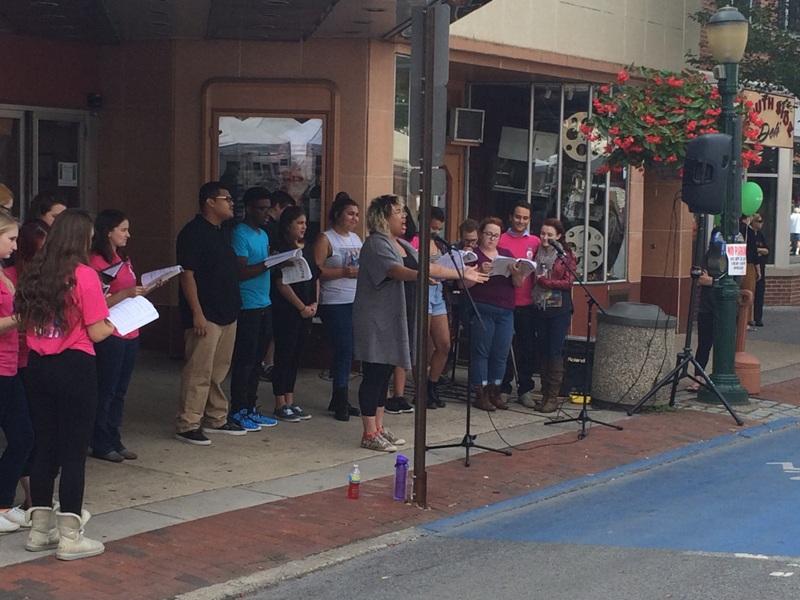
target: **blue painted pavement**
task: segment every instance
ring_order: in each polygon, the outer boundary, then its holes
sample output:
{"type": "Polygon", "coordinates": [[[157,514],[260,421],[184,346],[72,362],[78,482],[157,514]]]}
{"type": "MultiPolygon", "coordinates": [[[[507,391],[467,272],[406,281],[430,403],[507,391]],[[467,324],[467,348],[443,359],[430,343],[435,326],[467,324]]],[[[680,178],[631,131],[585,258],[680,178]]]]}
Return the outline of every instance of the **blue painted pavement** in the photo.
{"type": "Polygon", "coordinates": [[[800,424],[794,419],[785,419],[675,451],[498,504],[430,524],[426,528],[453,537],[528,542],[564,543],[713,552],[762,554],[800,557],[800,424]]]}

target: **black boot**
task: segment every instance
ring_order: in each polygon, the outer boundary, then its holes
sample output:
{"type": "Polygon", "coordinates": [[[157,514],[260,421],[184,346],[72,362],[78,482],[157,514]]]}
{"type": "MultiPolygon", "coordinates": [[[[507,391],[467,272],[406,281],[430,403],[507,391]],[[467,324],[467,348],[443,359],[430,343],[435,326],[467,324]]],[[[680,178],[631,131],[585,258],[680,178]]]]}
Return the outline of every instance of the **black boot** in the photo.
{"type": "Polygon", "coordinates": [[[443,408],[446,406],[446,402],[440,397],[438,389],[439,383],[429,380],[427,382],[427,390],[428,408],[443,408]]]}
{"type": "Polygon", "coordinates": [[[347,388],[338,388],[334,390],[333,395],[329,409],[332,407],[335,419],[341,421],[349,421],[350,415],[348,396],[348,392],[347,388]]]}

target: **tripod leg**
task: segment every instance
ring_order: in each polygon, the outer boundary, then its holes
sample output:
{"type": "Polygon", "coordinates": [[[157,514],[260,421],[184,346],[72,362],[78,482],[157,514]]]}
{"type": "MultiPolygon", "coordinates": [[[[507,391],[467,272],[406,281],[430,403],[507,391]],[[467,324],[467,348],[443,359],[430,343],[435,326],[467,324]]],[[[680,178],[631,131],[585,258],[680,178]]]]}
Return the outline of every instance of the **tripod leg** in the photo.
{"type": "Polygon", "coordinates": [[[643,397],[639,401],[635,406],[627,410],[627,414],[630,416],[641,409],[641,407],[657,393],[663,386],[672,381],[684,366],[684,361],[682,361],[671,371],[665,376],[643,397]]]}
{"type": "Polygon", "coordinates": [[[699,364],[694,357],[689,357],[689,361],[693,364],[703,379],[706,385],[720,401],[734,419],[737,425],[743,426],[743,422],[728,402],[720,392],[705,371],[699,364]]]}

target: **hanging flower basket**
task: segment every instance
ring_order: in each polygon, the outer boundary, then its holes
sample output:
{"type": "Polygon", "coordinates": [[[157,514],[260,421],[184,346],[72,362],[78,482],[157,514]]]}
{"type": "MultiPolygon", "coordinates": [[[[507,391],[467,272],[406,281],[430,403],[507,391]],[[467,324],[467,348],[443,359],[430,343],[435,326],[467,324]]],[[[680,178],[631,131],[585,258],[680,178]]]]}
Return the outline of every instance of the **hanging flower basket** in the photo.
{"type": "MultiPolygon", "coordinates": [[[[718,122],[721,111],[720,95],[716,87],[707,81],[703,74],[695,71],[684,71],[680,74],[637,67],[642,83],[630,81],[629,70],[619,71],[615,85],[601,85],[593,101],[593,114],[591,119],[582,125],[581,132],[591,141],[603,140],[605,163],[596,172],[618,171],[625,166],[682,168],[688,142],[700,135],[719,132],[718,122]]],[[[762,122],[749,101],[739,98],[736,109],[743,116],[743,133],[744,143],[741,158],[744,169],[761,162],[762,144],[752,143],[757,138],[762,122]]]]}

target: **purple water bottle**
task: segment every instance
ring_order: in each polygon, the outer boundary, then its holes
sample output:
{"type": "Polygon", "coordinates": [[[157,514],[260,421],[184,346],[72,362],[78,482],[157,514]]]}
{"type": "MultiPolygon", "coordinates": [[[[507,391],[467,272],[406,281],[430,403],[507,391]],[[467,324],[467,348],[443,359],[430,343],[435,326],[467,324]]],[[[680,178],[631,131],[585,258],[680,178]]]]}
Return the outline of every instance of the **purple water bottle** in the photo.
{"type": "Polygon", "coordinates": [[[406,488],[408,465],[408,460],[403,454],[398,454],[396,459],[395,470],[394,492],[393,496],[394,500],[405,502],[406,498],[406,488]]]}

